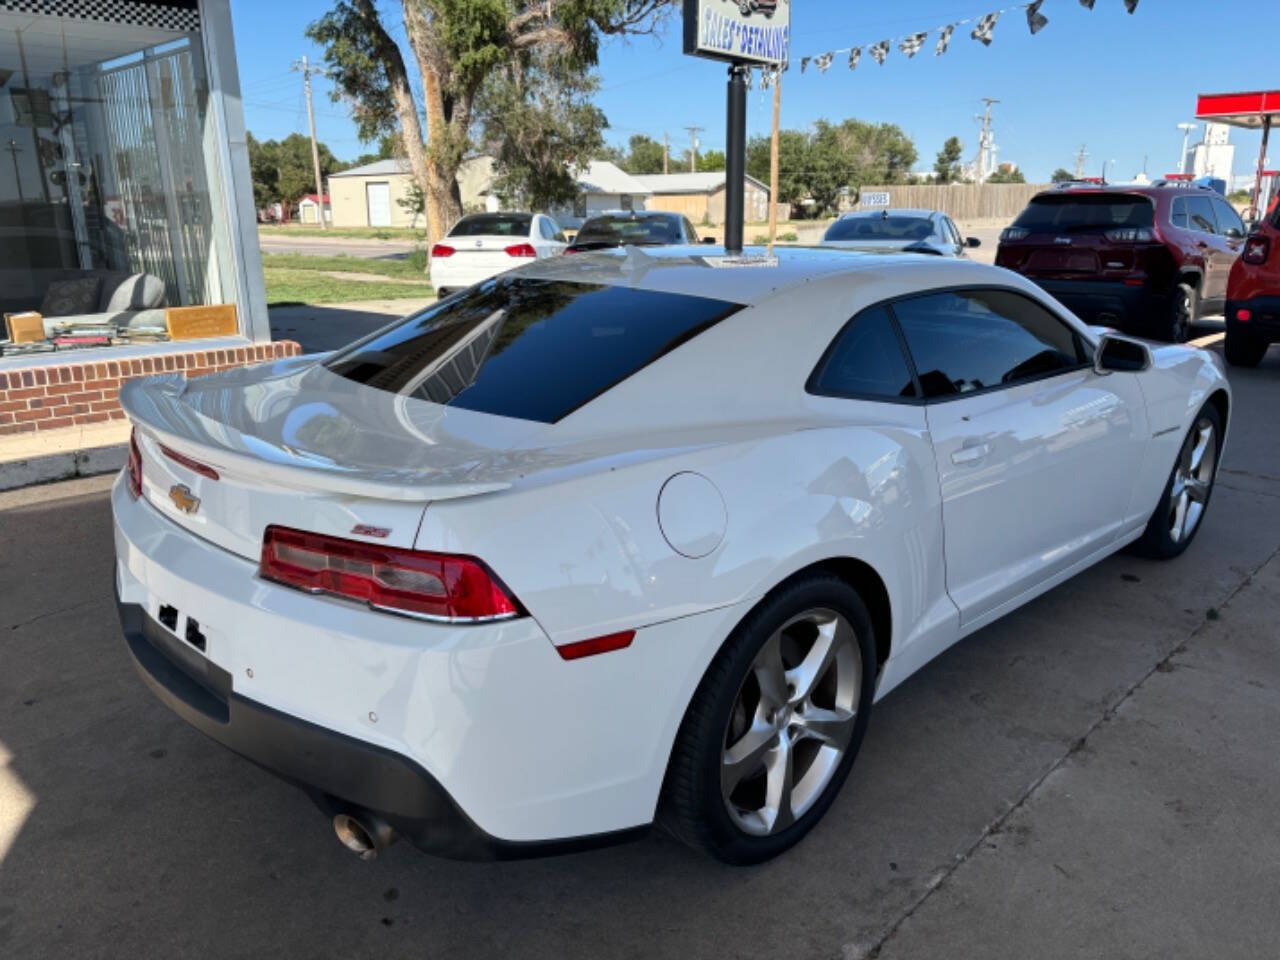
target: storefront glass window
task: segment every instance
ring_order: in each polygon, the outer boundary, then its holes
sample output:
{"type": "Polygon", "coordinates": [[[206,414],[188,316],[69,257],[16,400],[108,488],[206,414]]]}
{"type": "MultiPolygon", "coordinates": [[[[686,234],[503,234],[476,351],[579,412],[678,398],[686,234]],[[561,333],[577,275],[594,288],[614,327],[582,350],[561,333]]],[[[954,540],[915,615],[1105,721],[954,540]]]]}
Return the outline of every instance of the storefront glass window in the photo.
{"type": "MultiPolygon", "coordinates": [[[[171,308],[233,304],[236,299],[216,134],[210,128],[208,89],[194,0],[177,0],[171,5],[136,3],[120,5],[122,23],[0,8],[0,306],[7,318],[0,344],[4,356],[167,339],[174,331],[171,308]]],[[[202,330],[236,333],[233,309],[208,313],[202,330]]]]}

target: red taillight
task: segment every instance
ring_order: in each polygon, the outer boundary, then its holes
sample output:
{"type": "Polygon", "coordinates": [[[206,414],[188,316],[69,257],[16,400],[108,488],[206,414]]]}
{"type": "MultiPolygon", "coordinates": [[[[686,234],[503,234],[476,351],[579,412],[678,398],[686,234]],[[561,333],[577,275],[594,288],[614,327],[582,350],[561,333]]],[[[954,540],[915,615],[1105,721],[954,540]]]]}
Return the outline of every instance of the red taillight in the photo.
{"type": "Polygon", "coordinates": [[[1264,263],[1268,260],[1270,240],[1267,236],[1249,236],[1245,242],[1241,258],[1247,263],[1256,265],[1264,263]]]}
{"type": "Polygon", "coordinates": [[[311,592],[330,594],[366,603],[378,609],[450,622],[479,622],[506,619],[521,615],[515,600],[481,562],[473,558],[374,545],[270,525],[265,531],[259,572],[262,577],[311,592]]]}
{"type": "Polygon", "coordinates": [[[556,648],[561,657],[566,660],[571,660],[622,649],[628,647],[634,639],[635,631],[633,630],[598,637],[563,645],[556,648]]]}
{"type": "Polygon", "coordinates": [[[1236,320],[1239,322],[1249,322],[1251,319],[1251,311],[1247,308],[1238,308],[1236,312],[1236,320]]]}
{"type": "Polygon", "coordinates": [[[160,450],[165,456],[186,467],[196,473],[207,478],[215,481],[219,480],[219,474],[212,468],[166,446],[160,444],[160,450]]]}
{"type": "Polygon", "coordinates": [[[1152,229],[1141,227],[1126,227],[1112,229],[1105,232],[1106,239],[1112,242],[1135,243],[1142,243],[1151,242],[1154,238],[1152,229]]]}
{"type": "Polygon", "coordinates": [[[430,253],[431,259],[440,258],[446,258],[453,255],[456,251],[453,247],[443,244],[435,244],[432,248],[430,253]]]}
{"type": "Polygon", "coordinates": [[[138,499],[142,493],[142,462],[140,449],[138,444],[136,427],[132,429],[130,437],[128,458],[126,466],[127,476],[127,489],[132,499],[138,499]]]}
{"type": "Polygon", "coordinates": [[[536,257],[536,249],[530,244],[524,243],[507,246],[504,251],[509,257],[530,258],[536,257]]]}

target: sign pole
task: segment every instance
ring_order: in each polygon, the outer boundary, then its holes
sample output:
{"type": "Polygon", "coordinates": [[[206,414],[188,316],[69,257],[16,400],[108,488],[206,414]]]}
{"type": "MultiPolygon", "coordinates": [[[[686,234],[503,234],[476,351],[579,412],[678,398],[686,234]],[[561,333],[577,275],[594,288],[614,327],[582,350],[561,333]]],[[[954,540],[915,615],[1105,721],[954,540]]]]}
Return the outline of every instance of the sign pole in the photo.
{"type": "Polygon", "coordinates": [[[726,160],[725,243],[726,254],[740,255],[743,249],[744,217],[747,66],[741,63],[733,63],[728,70],[726,160]]]}
{"type": "Polygon", "coordinates": [[[780,67],[776,72],[774,78],[770,168],[769,234],[768,255],[772,257],[777,231],[777,200],[779,185],[779,130],[782,71],[780,67]]]}

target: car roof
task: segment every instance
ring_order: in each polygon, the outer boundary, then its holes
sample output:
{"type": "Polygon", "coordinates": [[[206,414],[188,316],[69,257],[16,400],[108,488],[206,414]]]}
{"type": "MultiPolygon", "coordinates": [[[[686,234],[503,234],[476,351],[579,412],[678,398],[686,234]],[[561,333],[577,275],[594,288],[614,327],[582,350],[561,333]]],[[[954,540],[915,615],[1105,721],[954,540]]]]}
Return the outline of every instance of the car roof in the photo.
{"type": "Polygon", "coordinates": [[[665,218],[681,218],[681,214],[668,211],[644,210],[635,211],[617,210],[615,211],[606,211],[591,215],[584,223],[588,223],[594,220],[600,220],[633,219],[637,220],[665,218]]]}
{"type": "Polygon", "coordinates": [[[765,247],[748,247],[743,257],[727,257],[723,247],[712,245],[625,246],[600,252],[542,259],[514,271],[510,275],[561,281],[631,286],[635,288],[711,298],[744,305],[756,305],[782,292],[824,279],[843,276],[852,282],[873,282],[888,273],[907,273],[923,287],[985,282],[1003,286],[1022,286],[1022,282],[1007,271],[959,258],[922,257],[915,253],[864,253],[828,247],[777,247],[773,258],[765,258],[765,247]]]}
{"type": "Polygon", "coordinates": [[[867,217],[902,216],[922,218],[931,218],[942,215],[942,211],[920,208],[876,208],[876,209],[848,211],[842,214],[840,219],[855,219],[867,217]]]}

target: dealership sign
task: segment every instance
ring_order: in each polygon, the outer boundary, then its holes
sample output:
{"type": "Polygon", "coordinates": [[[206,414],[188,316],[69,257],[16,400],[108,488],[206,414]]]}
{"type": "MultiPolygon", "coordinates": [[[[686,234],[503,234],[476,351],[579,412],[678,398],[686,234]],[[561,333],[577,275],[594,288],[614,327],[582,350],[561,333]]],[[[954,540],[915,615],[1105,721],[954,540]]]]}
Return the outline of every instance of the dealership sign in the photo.
{"type": "Polygon", "coordinates": [[[789,55],[791,0],[684,0],[684,54],[734,62],[770,64],[785,63],[789,55]]]}

